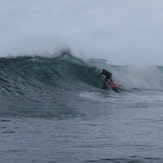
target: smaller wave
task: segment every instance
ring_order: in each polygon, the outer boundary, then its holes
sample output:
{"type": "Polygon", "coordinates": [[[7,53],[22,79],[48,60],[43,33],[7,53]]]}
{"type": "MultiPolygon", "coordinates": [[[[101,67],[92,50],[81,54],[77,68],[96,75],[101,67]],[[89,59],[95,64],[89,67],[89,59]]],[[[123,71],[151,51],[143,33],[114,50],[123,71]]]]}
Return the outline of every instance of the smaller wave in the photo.
{"type": "Polygon", "coordinates": [[[116,158],[107,158],[95,160],[90,160],[84,161],[88,163],[100,162],[115,163],[128,163],[126,162],[131,163],[135,163],[133,162],[142,163],[154,163],[152,162],[157,163],[161,163],[163,160],[162,158],[150,157],[144,157],[144,158],[141,156],[129,156],[131,157],[126,158],[128,157],[116,158]]]}
{"type": "Polygon", "coordinates": [[[118,69],[118,72],[116,72],[116,79],[117,77],[119,81],[120,80],[121,83],[124,83],[125,87],[131,89],[142,89],[159,90],[163,90],[163,73],[158,70],[157,66],[147,67],[138,67],[130,66],[126,66],[122,68],[123,69],[115,68],[115,72],[118,69]]]}

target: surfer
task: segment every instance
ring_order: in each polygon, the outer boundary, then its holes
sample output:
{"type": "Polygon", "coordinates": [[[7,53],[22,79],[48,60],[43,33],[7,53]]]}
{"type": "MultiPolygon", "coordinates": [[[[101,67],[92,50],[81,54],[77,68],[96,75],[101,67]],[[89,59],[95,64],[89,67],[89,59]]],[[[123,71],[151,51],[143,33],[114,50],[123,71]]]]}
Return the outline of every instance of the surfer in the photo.
{"type": "Polygon", "coordinates": [[[104,80],[110,84],[108,81],[108,78],[112,84],[114,84],[111,78],[112,78],[112,73],[104,69],[102,69],[102,72],[97,76],[99,77],[103,75],[105,75],[105,79],[104,80]]]}

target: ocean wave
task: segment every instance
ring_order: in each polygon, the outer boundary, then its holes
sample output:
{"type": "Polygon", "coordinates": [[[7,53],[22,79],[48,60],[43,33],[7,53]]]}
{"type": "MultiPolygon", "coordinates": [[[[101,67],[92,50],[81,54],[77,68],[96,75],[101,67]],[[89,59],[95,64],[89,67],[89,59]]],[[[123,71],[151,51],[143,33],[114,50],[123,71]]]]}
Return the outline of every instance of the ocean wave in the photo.
{"type": "Polygon", "coordinates": [[[89,66],[83,61],[79,59],[74,57],[70,54],[69,53],[65,53],[53,58],[37,57],[28,57],[2,58],[0,60],[0,85],[1,91],[6,92],[12,92],[23,93],[23,90],[28,87],[28,89],[34,88],[37,87],[43,89],[48,86],[50,87],[52,86],[56,86],[57,87],[69,84],[74,85],[72,84],[76,85],[76,83],[80,84],[80,82],[90,85],[95,85],[97,82],[96,76],[98,69],[89,66]]]}
{"type": "Polygon", "coordinates": [[[81,108],[78,104],[84,100],[84,105],[86,101],[91,100],[91,102],[95,100],[98,101],[107,102],[109,99],[103,99],[103,94],[110,94],[115,96],[115,92],[109,88],[107,91],[101,89],[105,87],[103,77],[99,78],[97,76],[103,68],[107,69],[113,73],[113,81],[123,85],[119,91],[123,93],[146,89],[149,90],[163,90],[163,67],[158,66],[142,68],[130,66],[110,65],[106,61],[97,59],[85,60],[79,59],[68,53],[63,53],[55,57],[49,58],[34,56],[36,57],[23,56],[25,57],[5,58],[0,58],[0,98],[1,107],[0,112],[1,116],[20,116],[45,117],[51,117],[56,118],[74,116],[82,116],[79,111],[74,111],[76,107],[81,108]]]}
{"type": "Polygon", "coordinates": [[[100,72],[102,68],[107,69],[113,73],[113,79],[115,83],[123,84],[123,89],[127,90],[142,89],[150,89],[163,90],[163,66],[141,67],[130,66],[112,65],[108,64],[106,60],[96,59],[84,60],[74,57],[72,54],[64,52],[56,57],[51,58],[41,57],[37,56],[33,57],[28,56],[11,58],[0,58],[0,86],[1,92],[9,93],[26,94],[27,90],[40,89],[49,89],[52,87],[59,89],[71,89],[72,91],[80,87],[82,90],[82,87],[87,86],[102,88],[103,82],[102,78],[97,78],[97,76],[100,72]]]}

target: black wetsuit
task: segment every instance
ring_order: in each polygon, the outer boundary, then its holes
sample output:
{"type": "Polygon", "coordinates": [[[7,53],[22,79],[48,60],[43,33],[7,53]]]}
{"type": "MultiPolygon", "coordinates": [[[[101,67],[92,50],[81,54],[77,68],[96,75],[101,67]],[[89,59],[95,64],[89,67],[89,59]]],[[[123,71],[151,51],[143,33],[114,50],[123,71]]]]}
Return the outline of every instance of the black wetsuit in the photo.
{"type": "Polygon", "coordinates": [[[106,76],[105,79],[106,82],[107,80],[112,78],[112,73],[108,71],[105,70],[101,73],[106,76]]]}
{"type": "Polygon", "coordinates": [[[109,80],[110,80],[113,85],[112,77],[112,73],[103,69],[102,73],[101,74],[101,75],[105,75],[105,79],[104,79],[107,83],[109,78],[109,80]]]}

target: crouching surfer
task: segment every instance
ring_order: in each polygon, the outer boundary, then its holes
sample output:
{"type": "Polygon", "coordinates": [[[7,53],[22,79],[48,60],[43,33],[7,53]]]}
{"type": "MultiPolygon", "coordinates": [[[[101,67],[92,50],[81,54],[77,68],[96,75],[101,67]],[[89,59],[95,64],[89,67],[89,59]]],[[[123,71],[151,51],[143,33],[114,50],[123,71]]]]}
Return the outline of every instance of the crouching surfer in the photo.
{"type": "Polygon", "coordinates": [[[103,75],[105,75],[105,79],[104,79],[109,85],[110,83],[108,81],[109,79],[112,85],[113,83],[114,85],[112,78],[112,73],[104,69],[102,69],[102,72],[97,76],[99,77],[103,75]]]}

